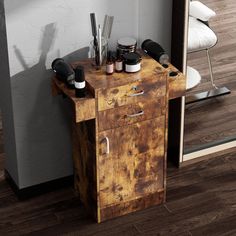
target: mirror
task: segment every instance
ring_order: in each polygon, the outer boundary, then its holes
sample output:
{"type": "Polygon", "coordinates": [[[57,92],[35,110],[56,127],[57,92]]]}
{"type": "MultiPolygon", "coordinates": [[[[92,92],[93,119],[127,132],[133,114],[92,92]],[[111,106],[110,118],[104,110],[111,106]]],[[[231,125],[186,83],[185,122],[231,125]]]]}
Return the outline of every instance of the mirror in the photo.
{"type": "Polygon", "coordinates": [[[229,0],[222,1],[220,0],[201,0],[201,2],[197,1],[190,1],[189,12],[188,32],[187,55],[187,85],[188,89],[185,99],[184,138],[183,137],[184,155],[204,149],[231,142],[236,140],[236,29],[235,31],[236,19],[234,16],[236,12],[236,5],[229,0]]]}

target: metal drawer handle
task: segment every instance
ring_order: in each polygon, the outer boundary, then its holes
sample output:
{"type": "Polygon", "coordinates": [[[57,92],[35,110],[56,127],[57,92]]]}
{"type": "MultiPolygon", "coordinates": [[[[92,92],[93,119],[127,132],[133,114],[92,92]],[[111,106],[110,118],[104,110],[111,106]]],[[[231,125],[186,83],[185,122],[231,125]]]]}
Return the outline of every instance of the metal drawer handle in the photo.
{"type": "Polygon", "coordinates": [[[105,137],[106,145],[106,154],[109,154],[110,152],[110,145],[109,138],[107,137],[105,137]]]}
{"type": "Polygon", "coordinates": [[[143,90],[140,91],[140,92],[128,95],[129,97],[133,97],[142,95],[146,92],[143,90]]]}
{"type": "Polygon", "coordinates": [[[144,111],[139,111],[138,113],[129,115],[128,113],[127,117],[132,118],[144,115],[144,111]]]}

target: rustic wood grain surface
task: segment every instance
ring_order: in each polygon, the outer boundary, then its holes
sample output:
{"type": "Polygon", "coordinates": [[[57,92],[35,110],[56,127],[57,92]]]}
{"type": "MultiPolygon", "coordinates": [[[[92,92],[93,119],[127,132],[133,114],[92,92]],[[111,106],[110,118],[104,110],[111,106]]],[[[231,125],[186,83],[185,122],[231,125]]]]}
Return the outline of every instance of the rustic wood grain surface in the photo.
{"type": "Polygon", "coordinates": [[[142,68],[140,72],[134,73],[124,73],[126,72],[119,73],[115,73],[112,75],[106,75],[105,71],[105,67],[100,68],[102,69],[97,70],[93,67],[90,60],[86,60],[73,63],[72,66],[76,67],[79,64],[84,66],[86,74],[86,80],[91,88],[97,90],[107,88],[113,88],[125,85],[127,84],[127,77],[131,83],[132,82],[141,81],[147,78],[156,78],[162,74],[168,75],[171,71],[177,71],[178,75],[174,77],[169,77],[169,90],[170,92],[169,99],[173,99],[184,95],[186,90],[186,79],[184,75],[176,68],[173,65],[169,64],[169,67],[166,69],[158,63],[142,52],[140,51],[141,56],[142,54],[142,68]]]}
{"type": "MultiPolygon", "coordinates": [[[[76,192],[89,211],[93,212],[98,223],[127,213],[165,202],[166,184],[166,165],[167,133],[169,86],[169,71],[161,66],[154,60],[146,55],[142,56],[142,71],[135,73],[115,73],[111,76],[107,76],[102,68],[97,71],[91,64],[91,60],[77,61],[73,66],[77,63],[83,65],[86,73],[86,83],[88,87],[88,95],[82,99],[75,98],[73,90],[69,89],[54,77],[52,81],[52,87],[53,95],[62,94],[66,95],[74,104],[73,135],[73,157],[75,169],[75,182],[76,192]]],[[[169,70],[177,70],[169,64],[169,70]]],[[[182,77],[180,72],[177,77],[182,77]]]]}
{"type": "Polygon", "coordinates": [[[75,189],[77,195],[91,213],[91,216],[97,217],[97,193],[96,174],[97,176],[96,169],[96,153],[95,120],[88,121],[76,124],[77,123],[73,123],[72,131],[73,143],[73,158],[75,178],[74,177],[75,189]]]}
{"type": "Polygon", "coordinates": [[[148,102],[149,100],[163,96],[166,96],[166,82],[167,74],[157,74],[152,77],[146,77],[134,82],[130,82],[129,77],[126,78],[126,85],[120,86],[114,88],[108,89],[105,87],[98,91],[98,110],[100,111],[130,104],[138,102],[144,101],[148,102]]]}
{"type": "Polygon", "coordinates": [[[168,75],[172,72],[177,72],[177,75],[175,76],[169,76],[168,80],[169,84],[169,99],[172,99],[184,96],[186,93],[186,78],[176,67],[171,64],[167,64],[170,66],[166,69],[165,70],[167,71],[168,75]]]}
{"type": "Polygon", "coordinates": [[[109,155],[106,155],[103,150],[99,150],[100,155],[98,164],[100,176],[100,194],[101,208],[113,204],[140,198],[158,191],[159,189],[163,190],[164,186],[164,181],[163,177],[164,169],[164,152],[165,124],[165,116],[162,117],[137,123],[133,125],[110,130],[99,133],[99,141],[104,139],[104,137],[109,137],[111,150],[109,155]]]}
{"type": "Polygon", "coordinates": [[[127,84],[127,77],[130,82],[133,82],[141,80],[147,78],[153,78],[160,74],[166,73],[166,70],[158,63],[153,61],[150,57],[143,53],[142,54],[142,58],[141,65],[142,63],[142,68],[139,72],[133,73],[124,73],[126,72],[119,73],[115,73],[111,75],[106,75],[105,65],[98,70],[96,70],[89,59],[72,63],[74,67],[78,65],[79,64],[84,66],[85,70],[86,77],[86,81],[96,90],[106,88],[112,88],[121,86],[127,84]]]}
{"type": "Polygon", "coordinates": [[[102,111],[98,113],[99,131],[107,130],[108,129],[115,128],[123,126],[128,125],[145,120],[154,119],[152,118],[158,117],[162,115],[165,115],[166,111],[166,101],[165,97],[161,97],[159,98],[151,99],[147,102],[140,102],[120,107],[113,109],[102,111]],[[138,116],[134,117],[128,117],[134,115],[132,114],[137,114],[142,113],[143,111],[143,115],[138,116]]]}
{"type": "Polygon", "coordinates": [[[55,96],[60,95],[68,97],[72,103],[73,108],[75,113],[75,121],[78,122],[89,120],[95,118],[95,112],[96,108],[95,107],[95,103],[94,90],[88,86],[87,87],[87,92],[85,97],[83,98],[76,98],[75,95],[75,90],[73,89],[69,89],[64,83],[60,81],[55,77],[52,80],[52,87],[51,85],[52,91],[52,95],[55,96]]]}

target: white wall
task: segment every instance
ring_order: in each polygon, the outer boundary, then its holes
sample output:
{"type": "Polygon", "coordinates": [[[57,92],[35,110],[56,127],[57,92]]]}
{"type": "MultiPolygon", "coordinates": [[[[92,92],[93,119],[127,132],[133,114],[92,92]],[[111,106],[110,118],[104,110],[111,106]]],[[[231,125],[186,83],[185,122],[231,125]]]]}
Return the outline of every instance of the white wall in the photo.
{"type": "Polygon", "coordinates": [[[128,35],[138,37],[138,1],[128,0],[101,0],[97,1],[91,0],[72,0],[68,1],[60,0],[37,0],[25,1],[25,4],[13,10],[12,5],[16,4],[17,0],[5,1],[7,27],[9,57],[11,62],[10,66],[11,76],[25,69],[23,67],[15,54],[14,44],[19,49],[26,62],[29,67],[33,66],[38,63],[41,52],[41,41],[44,29],[46,25],[51,24],[51,28],[46,37],[46,42],[53,41],[53,44],[49,51],[46,61],[47,68],[50,68],[51,61],[58,56],[63,56],[73,52],[80,48],[87,47],[91,39],[92,41],[89,12],[96,12],[98,23],[103,24],[103,18],[105,14],[110,14],[115,15],[114,29],[112,37],[113,43],[117,37],[128,35]]]}
{"type": "Polygon", "coordinates": [[[160,43],[169,55],[171,54],[171,36],[172,14],[172,0],[140,0],[139,9],[139,41],[142,42],[146,39],[149,38],[160,43]]]}
{"type": "Polygon", "coordinates": [[[115,19],[111,41],[111,46],[115,46],[118,38],[125,36],[131,36],[137,38],[140,42],[146,38],[151,38],[163,44],[166,49],[170,50],[171,8],[171,1],[118,0],[72,0],[68,1],[62,0],[5,0],[6,28],[7,32],[10,75],[10,90],[14,122],[13,127],[15,139],[16,156],[11,155],[7,156],[8,162],[7,169],[11,173],[15,172],[9,161],[13,158],[17,164],[17,172],[18,180],[13,176],[20,188],[26,187],[62,177],[72,174],[70,128],[70,110],[67,101],[60,97],[52,98],[50,88],[50,79],[52,75],[49,69],[53,59],[57,57],[66,57],[68,61],[87,57],[89,41],[92,39],[89,12],[96,12],[97,20],[101,25],[105,14],[115,15],[115,19]]]}

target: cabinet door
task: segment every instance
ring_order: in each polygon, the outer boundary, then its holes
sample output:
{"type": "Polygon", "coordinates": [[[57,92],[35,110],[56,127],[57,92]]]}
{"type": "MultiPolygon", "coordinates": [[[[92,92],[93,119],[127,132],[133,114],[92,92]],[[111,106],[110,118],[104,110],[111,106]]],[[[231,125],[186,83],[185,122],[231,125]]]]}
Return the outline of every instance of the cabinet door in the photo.
{"type": "Polygon", "coordinates": [[[113,204],[117,204],[135,199],[163,190],[164,186],[164,167],[165,137],[165,116],[161,116],[161,117],[137,123],[127,126],[105,131],[99,133],[98,141],[99,141],[98,173],[99,177],[99,190],[100,206],[105,207],[113,204]]]}

